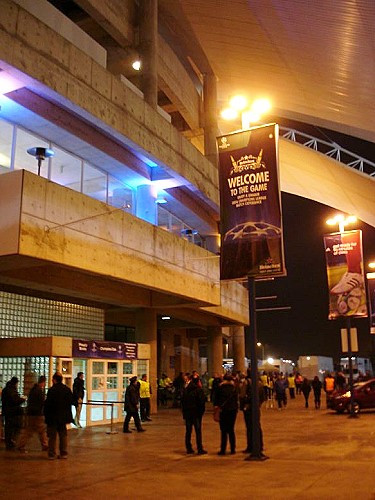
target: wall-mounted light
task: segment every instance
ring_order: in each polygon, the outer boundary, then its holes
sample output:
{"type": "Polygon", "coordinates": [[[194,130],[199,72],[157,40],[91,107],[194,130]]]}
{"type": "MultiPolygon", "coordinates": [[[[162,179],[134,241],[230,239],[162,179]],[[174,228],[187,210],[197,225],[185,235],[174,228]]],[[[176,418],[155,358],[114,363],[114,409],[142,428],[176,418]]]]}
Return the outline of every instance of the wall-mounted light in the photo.
{"type": "Polygon", "coordinates": [[[136,71],[140,71],[142,64],[141,66],[141,61],[138,59],[136,59],[132,64],[132,68],[136,71]]]}
{"type": "Polygon", "coordinates": [[[172,318],[169,316],[162,316],[162,318],[160,319],[165,320],[169,320],[172,318]]]}

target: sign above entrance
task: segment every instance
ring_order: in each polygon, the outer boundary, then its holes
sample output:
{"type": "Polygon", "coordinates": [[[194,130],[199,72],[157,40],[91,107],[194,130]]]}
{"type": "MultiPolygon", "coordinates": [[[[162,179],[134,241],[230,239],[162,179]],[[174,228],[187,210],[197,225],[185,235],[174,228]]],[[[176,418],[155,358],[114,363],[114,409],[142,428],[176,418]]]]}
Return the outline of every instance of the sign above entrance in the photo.
{"type": "Polygon", "coordinates": [[[137,359],[137,343],[128,343],[105,341],[73,339],[72,346],[72,357],[80,358],[98,358],[121,359],[126,359],[133,360],[137,359]]]}

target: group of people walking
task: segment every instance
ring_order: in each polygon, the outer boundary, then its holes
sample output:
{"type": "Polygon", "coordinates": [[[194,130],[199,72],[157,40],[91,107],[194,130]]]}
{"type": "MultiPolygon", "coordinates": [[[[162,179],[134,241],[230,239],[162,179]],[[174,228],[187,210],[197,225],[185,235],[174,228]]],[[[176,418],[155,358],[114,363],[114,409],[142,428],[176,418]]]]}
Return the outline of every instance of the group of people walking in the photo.
{"type": "Polygon", "coordinates": [[[53,384],[49,389],[45,397],[46,376],[41,376],[31,389],[27,398],[26,415],[22,406],[26,399],[19,395],[18,388],[19,381],[17,377],[13,377],[6,385],[2,392],[1,398],[2,402],[2,414],[4,421],[4,434],[6,450],[16,450],[22,453],[26,453],[25,445],[34,433],[38,434],[42,450],[48,452],[48,458],[53,459],[57,457],[63,459],[67,458],[67,429],[66,425],[73,422],[72,411],[72,405],[74,400],[72,391],[64,384],[62,375],[57,372],[52,377],[53,384]],[[56,452],[57,436],[59,437],[59,456],[56,452]]]}

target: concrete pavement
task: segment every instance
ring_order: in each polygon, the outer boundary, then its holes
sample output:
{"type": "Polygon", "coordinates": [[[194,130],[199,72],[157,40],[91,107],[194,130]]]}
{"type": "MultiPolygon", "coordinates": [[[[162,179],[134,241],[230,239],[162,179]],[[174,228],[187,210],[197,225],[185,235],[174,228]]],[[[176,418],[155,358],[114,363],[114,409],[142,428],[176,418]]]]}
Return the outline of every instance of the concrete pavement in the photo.
{"type": "Polygon", "coordinates": [[[375,412],[367,412],[354,419],[325,410],[305,409],[302,396],[290,401],[286,410],[262,408],[262,422],[266,453],[271,458],[264,462],[245,461],[242,452],[246,445],[243,417],[239,412],[236,425],[237,455],[217,456],[220,438],[218,424],[213,421],[211,411],[207,411],[203,421],[203,441],[209,455],[185,455],[183,420],[178,409],[161,410],[146,427],[147,433],[122,434],[122,425],[115,426],[118,434],[107,434],[108,427],[69,430],[69,460],[48,461],[45,454],[40,451],[36,436],[29,444],[29,452],[26,456],[15,452],[6,452],[2,443],[0,451],[0,498],[9,499],[100,499],[108,497],[112,499],[224,499],[229,500],[256,499],[335,499],[339,498],[369,500],[375,500],[375,412]]]}

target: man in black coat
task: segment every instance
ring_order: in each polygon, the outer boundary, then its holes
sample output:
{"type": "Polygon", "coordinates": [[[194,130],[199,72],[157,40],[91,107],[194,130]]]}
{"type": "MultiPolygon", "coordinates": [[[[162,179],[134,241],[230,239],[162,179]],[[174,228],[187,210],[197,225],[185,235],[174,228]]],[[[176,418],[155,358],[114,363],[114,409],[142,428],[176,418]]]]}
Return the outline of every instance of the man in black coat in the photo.
{"type": "Polygon", "coordinates": [[[22,425],[22,420],[23,410],[21,406],[25,399],[20,396],[18,392],[18,385],[19,381],[17,377],[12,377],[12,379],[6,383],[6,385],[2,392],[1,398],[2,400],[2,412],[4,419],[4,430],[6,449],[11,450],[15,448],[15,444],[22,425]]]}
{"type": "Polygon", "coordinates": [[[67,458],[67,430],[66,425],[73,422],[72,412],[71,407],[73,403],[73,395],[71,389],[62,383],[63,378],[60,373],[55,373],[53,377],[53,385],[48,391],[44,407],[45,421],[47,425],[48,445],[48,458],[53,460],[56,456],[56,443],[57,433],[59,436],[59,445],[60,453],[59,458],[67,458]]]}
{"type": "Polygon", "coordinates": [[[142,427],[138,411],[139,407],[140,398],[139,383],[136,376],[130,377],[130,383],[126,390],[125,395],[125,401],[124,408],[126,415],[123,426],[123,433],[129,433],[133,432],[129,430],[129,423],[132,416],[136,427],[138,432],[142,432],[146,431],[142,427]]]}
{"type": "Polygon", "coordinates": [[[194,428],[196,437],[197,451],[199,455],[207,454],[207,451],[203,449],[202,440],[202,418],[205,411],[205,395],[200,383],[199,376],[192,376],[191,380],[183,392],[181,402],[182,411],[185,422],[185,444],[188,455],[194,453],[191,442],[192,429],[194,428]]]}

